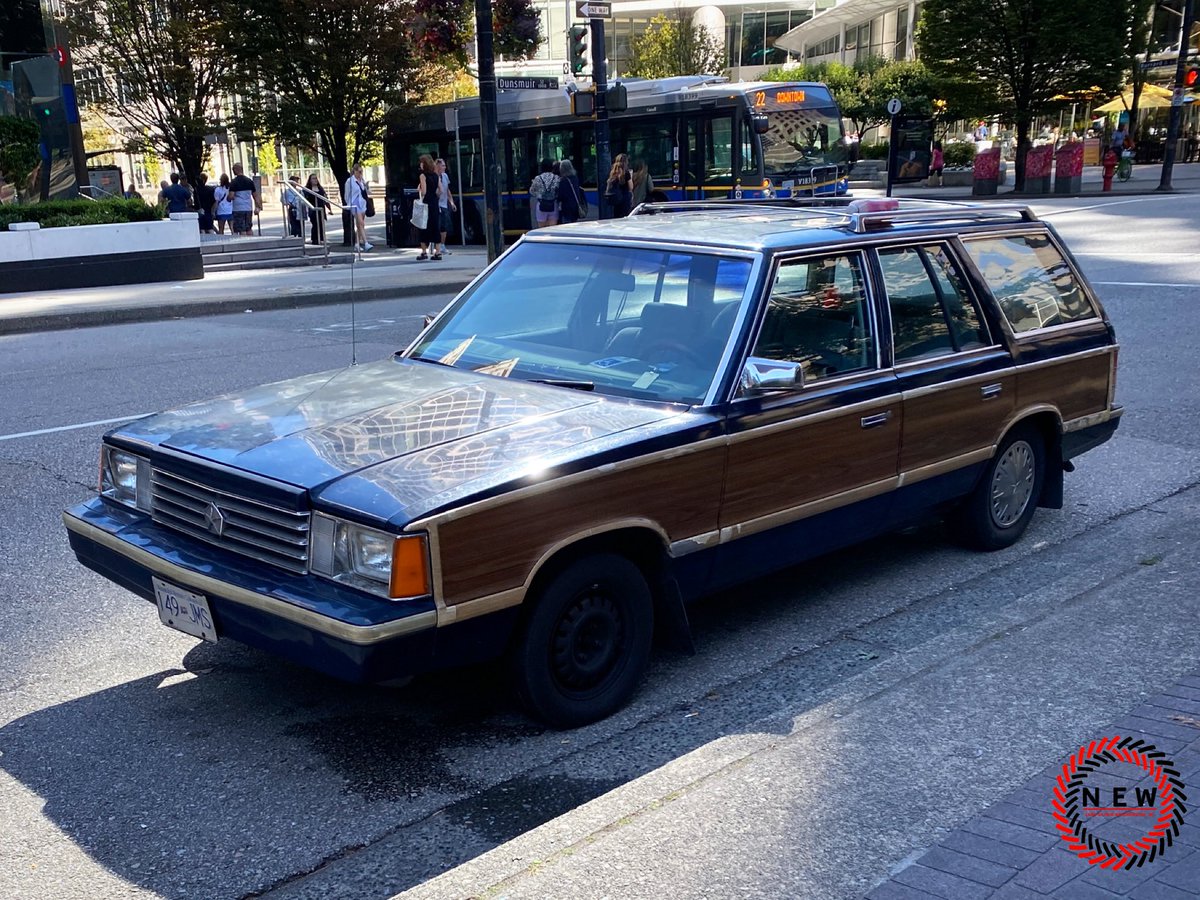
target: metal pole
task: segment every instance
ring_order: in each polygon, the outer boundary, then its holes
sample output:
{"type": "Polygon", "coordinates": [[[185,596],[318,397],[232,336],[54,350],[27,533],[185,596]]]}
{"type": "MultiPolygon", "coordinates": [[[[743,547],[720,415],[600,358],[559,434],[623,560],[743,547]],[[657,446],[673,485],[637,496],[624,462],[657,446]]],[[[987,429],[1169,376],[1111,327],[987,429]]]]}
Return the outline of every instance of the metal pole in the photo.
{"type": "Polygon", "coordinates": [[[465,217],[462,180],[460,123],[459,109],[456,105],[454,109],[456,174],[458,189],[458,210],[460,221],[460,242],[461,246],[466,246],[465,223],[465,217]]]}
{"type": "Polygon", "coordinates": [[[485,229],[489,262],[494,261],[503,250],[502,226],[500,212],[500,173],[496,90],[491,3],[487,0],[475,0],[477,55],[479,78],[480,127],[484,169],[485,229]]]}
{"type": "MultiPolygon", "coordinates": [[[[896,128],[896,115],[891,115],[889,125],[889,141],[887,163],[886,196],[891,198],[895,171],[895,163],[897,151],[896,128]]],[[[815,196],[815,188],[813,192],[815,196]]]]}
{"type": "Polygon", "coordinates": [[[1175,86],[1169,120],[1160,183],[1157,190],[1164,191],[1172,190],[1172,174],[1181,127],[1183,108],[1183,87],[1194,15],[1194,0],[1185,0],[1183,8],[1183,22],[1181,26],[1181,39],[1176,63],[1175,86]]]}
{"type": "Polygon", "coordinates": [[[605,202],[606,184],[611,165],[610,135],[606,97],[606,54],[604,30],[604,20],[592,17],[589,21],[590,31],[590,44],[592,49],[593,79],[596,94],[595,98],[596,114],[594,128],[595,134],[598,195],[597,202],[599,219],[612,215],[605,202]]]}

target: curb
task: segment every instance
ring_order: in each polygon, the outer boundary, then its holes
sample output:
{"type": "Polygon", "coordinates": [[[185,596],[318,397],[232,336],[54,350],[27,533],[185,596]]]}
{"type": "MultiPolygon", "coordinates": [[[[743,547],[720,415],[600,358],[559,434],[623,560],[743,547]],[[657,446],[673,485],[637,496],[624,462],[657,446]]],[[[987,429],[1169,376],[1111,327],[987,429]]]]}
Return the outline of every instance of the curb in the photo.
{"type": "Polygon", "coordinates": [[[389,287],[282,294],[255,298],[234,298],[215,300],[178,301],[142,306],[86,309],[75,312],[52,312],[0,318],[0,335],[9,335],[141,322],[146,322],[237,313],[294,309],[376,300],[423,296],[431,293],[458,292],[467,286],[479,273],[472,273],[467,277],[450,279],[435,286],[414,284],[389,287]]]}

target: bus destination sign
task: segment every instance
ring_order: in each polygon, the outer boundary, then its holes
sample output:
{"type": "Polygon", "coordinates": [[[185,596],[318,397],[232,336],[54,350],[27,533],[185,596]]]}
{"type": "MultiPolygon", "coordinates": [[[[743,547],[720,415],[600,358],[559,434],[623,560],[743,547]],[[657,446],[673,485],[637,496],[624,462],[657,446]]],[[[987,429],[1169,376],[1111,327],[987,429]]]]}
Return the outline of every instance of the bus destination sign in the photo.
{"type": "Polygon", "coordinates": [[[759,108],[786,106],[804,104],[806,100],[806,94],[804,90],[789,87],[771,90],[758,90],[753,93],[753,106],[759,108]]]}
{"type": "Polygon", "coordinates": [[[497,88],[501,90],[520,90],[525,89],[548,90],[557,90],[560,86],[557,78],[533,77],[498,77],[496,79],[497,88]]]}

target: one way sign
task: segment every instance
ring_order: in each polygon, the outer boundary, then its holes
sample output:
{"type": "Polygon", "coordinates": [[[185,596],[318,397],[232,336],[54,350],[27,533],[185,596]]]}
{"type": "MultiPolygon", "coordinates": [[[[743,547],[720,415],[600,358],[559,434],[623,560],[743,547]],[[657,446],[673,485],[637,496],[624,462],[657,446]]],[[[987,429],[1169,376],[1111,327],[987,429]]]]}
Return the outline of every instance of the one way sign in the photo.
{"type": "Polygon", "coordinates": [[[575,5],[576,16],[582,18],[612,18],[612,7],[611,3],[604,3],[592,2],[592,0],[576,0],[575,5]]]}

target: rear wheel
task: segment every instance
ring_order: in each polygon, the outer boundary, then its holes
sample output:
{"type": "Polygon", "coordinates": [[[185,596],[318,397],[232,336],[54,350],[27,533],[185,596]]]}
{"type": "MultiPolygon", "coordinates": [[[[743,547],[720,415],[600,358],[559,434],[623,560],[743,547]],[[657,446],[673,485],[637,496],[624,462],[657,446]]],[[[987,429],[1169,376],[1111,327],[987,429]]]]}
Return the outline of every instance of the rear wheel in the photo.
{"type": "Polygon", "coordinates": [[[533,609],[511,659],[516,693],[531,714],[553,726],[563,728],[577,727],[606,717],[624,705],[632,695],[644,671],[649,655],[653,626],[653,599],[642,572],[627,558],[605,552],[578,559],[559,572],[532,599],[533,609]]]}
{"type": "Polygon", "coordinates": [[[1022,536],[1034,514],[1043,484],[1045,461],[1045,442],[1033,426],[1019,426],[1007,435],[989,464],[980,483],[960,509],[957,519],[965,542],[976,549],[991,551],[1011,546],[1022,536]]]}

